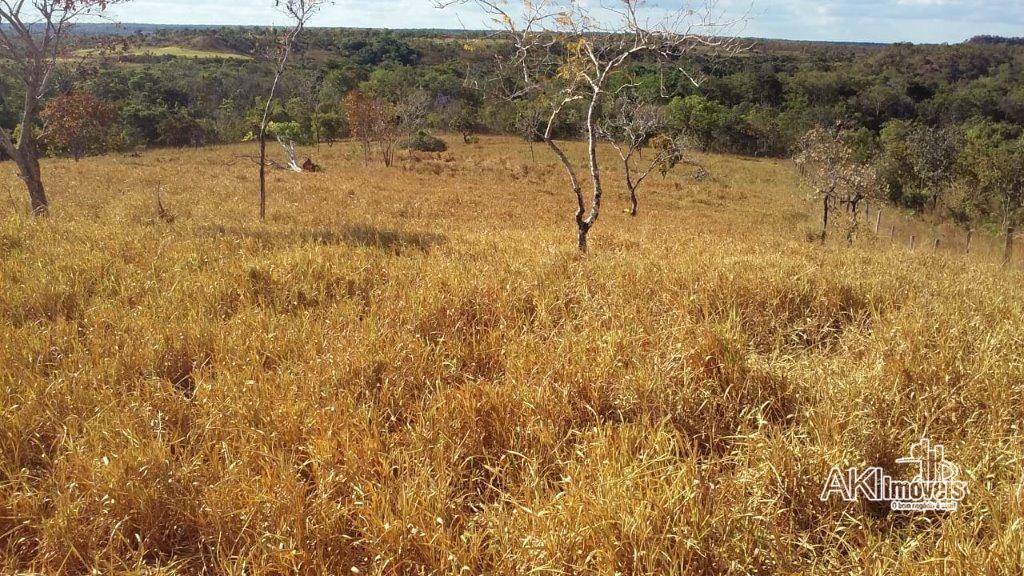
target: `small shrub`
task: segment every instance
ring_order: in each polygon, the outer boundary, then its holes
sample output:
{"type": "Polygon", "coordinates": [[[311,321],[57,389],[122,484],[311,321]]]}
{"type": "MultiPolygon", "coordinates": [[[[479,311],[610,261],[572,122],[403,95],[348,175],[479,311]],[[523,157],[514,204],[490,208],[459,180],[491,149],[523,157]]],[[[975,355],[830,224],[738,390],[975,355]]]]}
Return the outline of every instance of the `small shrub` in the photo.
{"type": "Polygon", "coordinates": [[[402,142],[401,147],[405,149],[423,152],[443,152],[447,150],[447,144],[442,140],[422,130],[417,132],[414,136],[402,142]]]}

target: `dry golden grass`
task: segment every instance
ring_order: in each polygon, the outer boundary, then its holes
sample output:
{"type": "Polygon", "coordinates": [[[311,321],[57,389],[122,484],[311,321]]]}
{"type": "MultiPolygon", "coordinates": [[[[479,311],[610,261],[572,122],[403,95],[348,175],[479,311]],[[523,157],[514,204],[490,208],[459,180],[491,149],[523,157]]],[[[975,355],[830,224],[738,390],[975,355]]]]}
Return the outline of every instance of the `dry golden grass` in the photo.
{"type": "Polygon", "coordinates": [[[1020,487],[1024,404],[1024,300],[1021,274],[951,253],[914,252],[865,235],[854,247],[816,245],[806,239],[817,217],[785,162],[707,157],[714,179],[699,184],[685,171],[650,184],[637,219],[623,214],[624,198],[612,192],[585,259],[575,254],[569,193],[551,157],[539,147],[535,164],[526,145],[509,139],[488,139],[435,157],[405,158],[392,170],[362,167],[348,143],[316,152],[324,174],[272,173],[268,222],[256,221],[254,167],[237,147],[45,163],[54,215],[39,221],[19,215],[22,192],[10,165],[0,165],[0,185],[11,192],[0,213],[0,573],[168,575],[401,574],[1024,574],[1020,487]],[[878,464],[901,476],[894,462],[923,434],[941,442],[966,475],[971,493],[956,513],[888,513],[880,506],[817,499],[830,467],[878,464]],[[155,217],[155,192],[177,219],[170,225],[155,217]]]}

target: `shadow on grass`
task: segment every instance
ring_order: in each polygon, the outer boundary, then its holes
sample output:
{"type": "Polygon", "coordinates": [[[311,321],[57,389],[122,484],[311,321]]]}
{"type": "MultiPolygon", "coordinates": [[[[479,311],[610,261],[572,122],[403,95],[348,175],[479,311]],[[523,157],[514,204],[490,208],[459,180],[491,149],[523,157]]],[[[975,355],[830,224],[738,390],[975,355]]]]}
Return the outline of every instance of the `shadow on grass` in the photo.
{"type": "Polygon", "coordinates": [[[374,226],[366,224],[343,225],[337,229],[319,228],[289,231],[218,225],[204,227],[204,232],[214,237],[221,236],[240,238],[253,241],[266,246],[281,246],[311,244],[376,248],[397,254],[410,250],[425,253],[448,240],[444,235],[428,232],[399,230],[374,226]]]}

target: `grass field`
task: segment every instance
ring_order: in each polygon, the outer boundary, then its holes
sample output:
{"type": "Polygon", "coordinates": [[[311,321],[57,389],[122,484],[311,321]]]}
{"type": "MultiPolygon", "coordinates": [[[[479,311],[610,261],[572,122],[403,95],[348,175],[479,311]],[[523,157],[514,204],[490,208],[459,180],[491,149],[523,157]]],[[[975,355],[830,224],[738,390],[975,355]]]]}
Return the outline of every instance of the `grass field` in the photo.
{"type": "MultiPolygon", "coordinates": [[[[149,46],[133,47],[123,52],[123,54],[134,56],[150,56],[154,57],[167,56],[182,58],[211,59],[248,60],[252,59],[250,56],[229,52],[206,50],[177,46],[151,47],[149,46]]],[[[80,50],[76,54],[87,56],[97,53],[95,50],[80,50]]],[[[122,52],[117,52],[117,54],[122,54],[122,52]]]]}
{"type": "Polygon", "coordinates": [[[327,171],[314,174],[270,173],[269,220],[258,223],[252,145],[44,163],[53,205],[53,216],[37,221],[22,215],[24,194],[8,162],[0,168],[0,573],[172,575],[397,574],[1024,574],[1021,498],[1024,400],[1024,278],[980,255],[906,248],[905,243],[862,233],[854,245],[812,243],[817,216],[788,163],[715,156],[704,159],[714,178],[698,183],[687,170],[651,182],[635,219],[616,185],[592,235],[590,256],[577,255],[565,178],[546,150],[508,139],[488,138],[437,156],[403,157],[394,168],[363,167],[350,143],[311,152],[327,171]],[[960,466],[971,491],[955,513],[890,512],[884,504],[818,499],[830,467],[879,465],[896,477],[909,477],[910,467],[895,464],[922,435],[946,445],[946,458],[960,466]],[[156,192],[176,219],[169,225],[155,216],[156,192]]]}

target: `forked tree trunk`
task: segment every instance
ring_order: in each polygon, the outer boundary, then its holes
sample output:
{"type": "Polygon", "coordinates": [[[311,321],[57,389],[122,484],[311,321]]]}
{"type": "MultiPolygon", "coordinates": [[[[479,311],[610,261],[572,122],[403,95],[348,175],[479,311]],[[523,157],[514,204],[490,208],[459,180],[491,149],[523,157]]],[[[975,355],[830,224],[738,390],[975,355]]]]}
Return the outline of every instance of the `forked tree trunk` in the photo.
{"type": "Polygon", "coordinates": [[[634,217],[638,215],[638,200],[635,187],[631,185],[629,190],[630,196],[630,201],[631,205],[630,210],[630,216],[634,217]]]}

